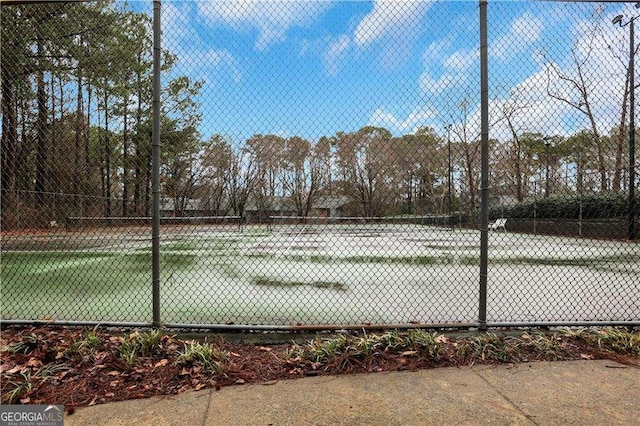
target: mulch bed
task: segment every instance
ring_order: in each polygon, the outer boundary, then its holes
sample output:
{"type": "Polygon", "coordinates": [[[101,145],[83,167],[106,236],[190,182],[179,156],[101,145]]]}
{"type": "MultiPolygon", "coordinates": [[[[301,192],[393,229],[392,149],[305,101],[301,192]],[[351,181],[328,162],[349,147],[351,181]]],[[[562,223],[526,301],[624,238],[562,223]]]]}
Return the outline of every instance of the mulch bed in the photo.
{"type": "Polygon", "coordinates": [[[486,363],[581,359],[611,359],[632,366],[639,366],[639,357],[607,350],[580,339],[563,336],[560,343],[563,349],[561,354],[537,351],[528,346],[521,348],[507,360],[497,357],[489,352],[475,353],[462,349],[466,338],[440,334],[441,352],[437,359],[418,350],[391,350],[387,348],[377,348],[367,357],[355,356],[351,353],[341,353],[325,362],[315,362],[292,355],[293,343],[264,345],[227,342],[221,335],[210,335],[207,341],[226,351],[228,355],[222,372],[213,375],[196,365],[184,365],[177,362],[179,354],[191,340],[168,334],[162,336],[159,351],[152,356],[138,358],[129,366],[121,357],[119,348],[132,330],[97,330],[94,334],[101,342],[91,351],[78,351],[78,344],[93,330],[85,328],[52,326],[40,327],[15,327],[4,328],[0,334],[0,344],[2,348],[0,369],[3,385],[2,403],[45,404],[62,404],[70,414],[79,407],[130,399],[147,398],[152,396],[176,394],[191,390],[291,379],[308,376],[407,370],[486,363]],[[20,386],[21,390],[11,402],[7,399],[10,392],[20,386]],[[21,342],[29,342],[18,352],[8,350],[21,342]]]}

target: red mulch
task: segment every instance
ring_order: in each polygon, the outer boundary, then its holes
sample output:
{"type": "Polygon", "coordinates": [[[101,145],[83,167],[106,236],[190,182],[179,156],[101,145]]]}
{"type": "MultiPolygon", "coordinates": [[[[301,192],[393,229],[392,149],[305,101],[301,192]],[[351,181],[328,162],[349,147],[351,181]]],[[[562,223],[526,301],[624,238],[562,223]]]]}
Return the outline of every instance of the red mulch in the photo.
{"type": "MultiPolygon", "coordinates": [[[[183,349],[185,341],[171,335],[163,335],[160,351],[152,357],[138,358],[130,368],[119,355],[119,348],[128,331],[96,331],[101,343],[93,351],[81,353],[70,350],[73,344],[84,340],[90,329],[49,326],[45,327],[9,327],[0,332],[0,342],[2,346],[0,370],[3,383],[3,404],[7,394],[30,375],[30,386],[13,403],[36,404],[63,404],[70,413],[77,407],[130,399],[145,398],[157,395],[177,394],[189,390],[283,380],[315,375],[322,375],[423,369],[445,366],[455,366],[481,362],[498,362],[495,360],[473,357],[461,350],[455,337],[442,339],[443,355],[436,361],[419,351],[397,351],[376,349],[371,356],[364,358],[342,355],[325,364],[315,363],[286,355],[292,344],[259,345],[226,342],[218,335],[208,340],[228,352],[228,360],[222,373],[214,375],[205,372],[197,366],[181,366],[176,361],[179,351],[183,349]],[[22,352],[14,353],[6,349],[11,345],[26,341],[25,335],[35,342],[22,352]]],[[[636,366],[640,360],[597,348],[577,339],[563,338],[566,352],[560,357],[528,350],[518,354],[520,361],[567,359],[591,359],[606,358],[636,366]]]]}

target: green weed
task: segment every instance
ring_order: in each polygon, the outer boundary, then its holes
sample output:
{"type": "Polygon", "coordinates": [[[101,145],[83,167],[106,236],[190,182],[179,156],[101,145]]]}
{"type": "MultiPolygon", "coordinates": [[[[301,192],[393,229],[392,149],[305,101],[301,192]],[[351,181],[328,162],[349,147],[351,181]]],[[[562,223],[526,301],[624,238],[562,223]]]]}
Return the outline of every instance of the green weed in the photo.
{"type": "Polygon", "coordinates": [[[501,362],[505,363],[515,361],[513,346],[509,345],[507,340],[492,333],[489,333],[464,339],[457,342],[457,350],[458,354],[469,360],[472,363],[476,361],[487,362],[501,362]]]}
{"type": "Polygon", "coordinates": [[[128,367],[132,367],[135,363],[138,357],[151,357],[160,353],[162,348],[161,339],[162,335],[160,330],[153,330],[148,332],[142,333],[136,331],[128,336],[128,338],[123,341],[119,349],[119,355],[124,360],[128,367]]]}
{"type": "Polygon", "coordinates": [[[437,333],[433,332],[431,333],[421,329],[413,329],[408,332],[406,337],[407,349],[422,351],[432,360],[437,360],[441,358],[442,354],[442,348],[438,343],[436,339],[437,333]]]}
{"type": "Polygon", "coordinates": [[[81,362],[85,357],[92,358],[98,348],[102,345],[103,341],[94,329],[94,330],[87,332],[84,339],[79,341],[73,342],[64,352],[65,357],[70,360],[78,362],[81,362]]]}
{"type": "Polygon", "coordinates": [[[11,404],[18,403],[23,396],[34,388],[34,382],[39,381],[40,383],[44,383],[52,377],[55,377],[60,371],[68,370],[67,366],[60,364],[50,364],[44,366],[34,373],[30,369],[26,369],[20,373],[20,378],[12,380],[10,380],[3,384],[3,391],[0,399],[3,404],[11,404]],[[12,388],[8,392],[6,388],[12,388]]]}
{"type": "Polygon", "coordinates": [[[624,354],[635,355],[640,355],[640,334],[627,331],[622,329],[610,327],[599,329],[592,329],[594,328],[571,330],[565,328],[564,333],[569,336],[575,337],[592,345],[594,345],[601,349],[605,349],[624,354]]]}
{"type": "Polygon", "coordinates": [[[219,374],[224,371],[225,365],[228,360],[228,352],[214,345],[207,343],[191,342],[185,345],[183,352],[181,352],[176,361],[180,365],[200,366],[203,370],[212,374],[219,374]]]}
{"type": "Polygon", "coordinates": [[[34,333],[29,335],[23,336],[21,341],[15,343],[9,344],[6,348],[7,351],[11,353],[20,353],[27,354],[33,351],[39,347],[42,343],[38,337],[34,333]]]}
{"type": "Polygon", "coordinates": [[[513,341],[513,344],[518,351],[524,350],[533,353],[538,358],[553,360],[564,359],[569,355],[569,353],[564,345],[561,337],[556,334],[548,335],[539,331],[535,331],[531,333],[526,332],[518,339],[513,341]]]}
{"type": "Polygon", "coordinates": [[[18,402],[23,395],[33,389],[32,379],[30,370],[26,370],[20,374],[22,379],[7,381],[9,382],[4,384],[5,389],[3,389],[1,400],[3,404],[13,404],[18,402]],[[6,391],[6,387],[12,387],[11,391],[6,391]]]}

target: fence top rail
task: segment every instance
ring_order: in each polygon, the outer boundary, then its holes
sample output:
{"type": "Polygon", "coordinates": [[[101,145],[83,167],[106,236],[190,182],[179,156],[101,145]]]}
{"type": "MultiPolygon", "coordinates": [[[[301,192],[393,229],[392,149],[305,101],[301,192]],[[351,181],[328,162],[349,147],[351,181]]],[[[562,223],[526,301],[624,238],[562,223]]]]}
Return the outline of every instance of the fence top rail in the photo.
{"type": "Polygon", "coordinates": [[[333,220],[337,221],[342,220],[358,220],[362,221],[373,220],[395,220],[399,221],[406,220],[429,219],[442,218],[448,215],[433,215],[411,216],[373,216],[369,217],[363,216],[331,216],[327,217],[317,216],[297,216],[275,215],[270,215],[267,217],[274,219],[306,219],[310,220],[314,219],[329,220],[333,220]]]}
{"type": "MultiPolygon", "coordinates": [[[[131,221],[142,220],[152,220],[152,217],[148,216],[128,217],[112,217],[90,216],[81,216],[77,217],[69,217],[68,220],[91,220],[98,221],[102,220],[106,221],[113,220],[131,221]]],[[[161,220],[172,220],[170,221],[179,220],[210,220],[233,219],[241,219],[241,216],[180,216],[176,217],[170,216],[160,217],[161,220]]]]}

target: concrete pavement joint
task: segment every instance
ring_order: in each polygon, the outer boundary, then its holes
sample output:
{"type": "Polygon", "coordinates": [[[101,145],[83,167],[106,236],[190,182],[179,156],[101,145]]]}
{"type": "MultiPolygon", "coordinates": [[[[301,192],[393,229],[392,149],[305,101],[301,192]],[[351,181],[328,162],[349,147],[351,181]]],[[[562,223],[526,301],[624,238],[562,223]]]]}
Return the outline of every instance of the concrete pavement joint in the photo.
{"type": "Polygon", "coordinates": [[[204,416],[203,417],[202,422],[202,426],[206,426],[211,404],[212,398],[214,391],[209,390],[208,392],[209,394],[207,399],[207,403],[204,416]]]}
{"type": "Polygon", "coordinates": [[[527,413],[513,401],[507,396],[497,387],[490,382],[482,375],[475,369],[471,368],[470,370],[481,379],[493,390],[512,406],[521,414],[526,418],[533,424],[536,426],[540,425],[532,418],[533,416],[527,413]]]}

